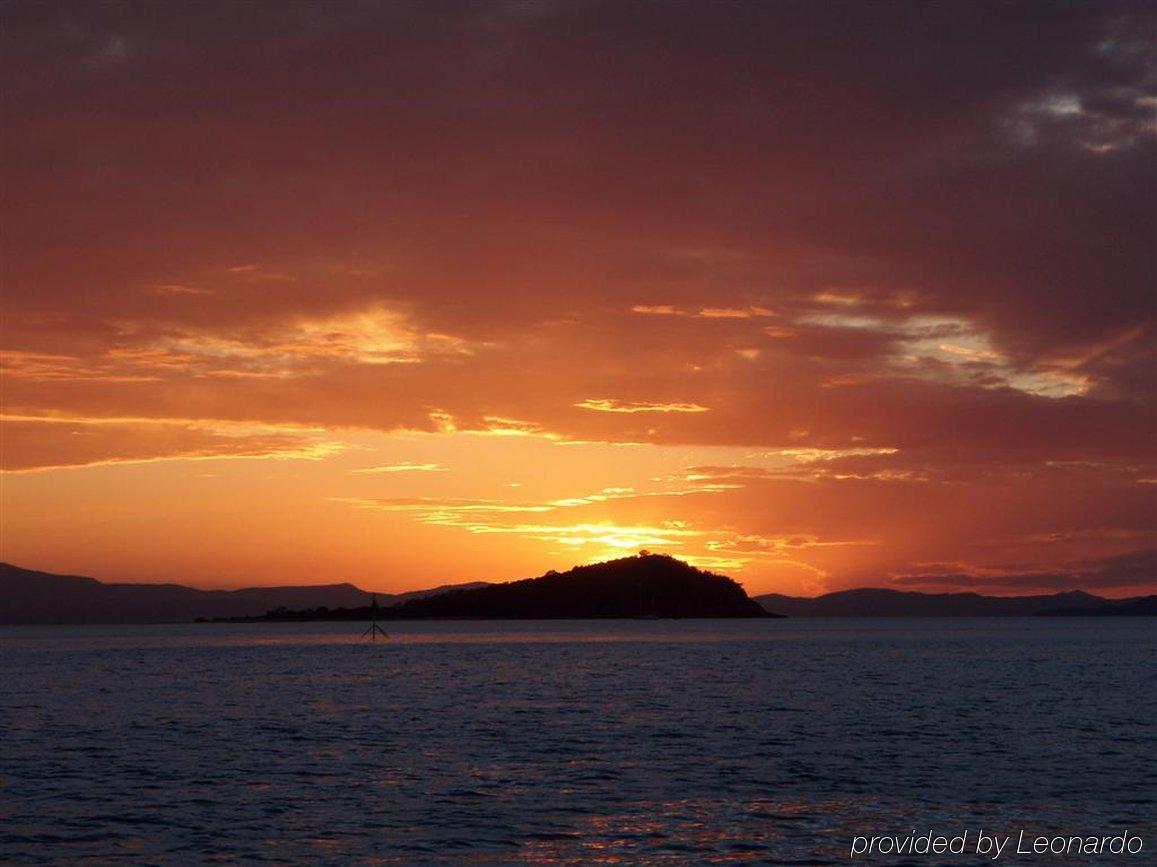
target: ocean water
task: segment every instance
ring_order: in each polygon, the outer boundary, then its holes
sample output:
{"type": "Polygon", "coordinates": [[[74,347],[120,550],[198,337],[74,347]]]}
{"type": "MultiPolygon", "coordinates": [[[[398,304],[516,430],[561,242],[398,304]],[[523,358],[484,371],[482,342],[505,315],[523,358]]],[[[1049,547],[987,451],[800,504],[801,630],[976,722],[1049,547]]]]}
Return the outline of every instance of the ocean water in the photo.
{"type": "MultiPolygon", "coordinates": [[[[1129,863],[1157,863],[1157,698],[1153,619],[1038,619],[389,623],[390,641],[359,641],[362,624],[285,624],[0,628],[0,863],[619,864],[845,864],[856,835],[996,833],[1142,835],[1146,850],[1129,863]]],[[[993,863],[985,858],[916,856],[877,858],[877,863],[993,863]]],[[[1125,863],[1113,858],[1005,857],[1000,863],[1125,863]]]]}

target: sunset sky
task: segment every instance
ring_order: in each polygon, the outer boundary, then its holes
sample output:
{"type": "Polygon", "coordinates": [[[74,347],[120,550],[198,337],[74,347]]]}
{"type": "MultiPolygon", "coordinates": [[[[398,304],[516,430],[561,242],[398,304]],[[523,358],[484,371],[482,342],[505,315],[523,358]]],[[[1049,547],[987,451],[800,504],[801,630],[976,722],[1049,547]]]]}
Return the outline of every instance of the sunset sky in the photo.
{"type": "Polygon", "coordinates": [[[389,592],[454,581],[515,579],[650,548],[735,577],[750,591],[809,595],[859,585],[1004,593],[1082,589],[1116,596],[1155,592],[1154,325],[1156,18],[1147,3],[538,2],[204,2],[18,2],[3,5],[3,398],[2,559],[30,568],[133,581],[174,580],[206,587],[345,581],[389,592]]]}

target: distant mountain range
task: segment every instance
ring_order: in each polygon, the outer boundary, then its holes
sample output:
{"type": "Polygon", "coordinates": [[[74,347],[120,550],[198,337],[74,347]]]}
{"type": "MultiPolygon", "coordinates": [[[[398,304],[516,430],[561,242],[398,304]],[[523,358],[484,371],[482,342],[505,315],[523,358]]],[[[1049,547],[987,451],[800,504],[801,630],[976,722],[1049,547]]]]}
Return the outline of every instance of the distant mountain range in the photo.
{"type": "MultiPolygon", "coordinates": [[[[813,598],[768,594],[752,599],[731,579],[699,570],[663,554],[627,558],[503,584],[473,582],[399,594],[376,594],[382,619],[417,618],[702,617],[759,617],[771,614],[793,617],[1095,616],[1157,615],[1157,595],[1113,600],[1078,591],[1050,595],[998,597],[969,593],[931,594],[880,589],[840,591],[813,598]]],[[[258,587],[235,590],[203,590],[176,584],[105,583],[92,578],[40,572],[0,563],[0,624],[189,622],[198,619],[322,620],[361,620],[370,618],[371,594],[349,583],[306,586],[258,587]]]]}
{"type": "Polygon", "coordinates": [[[830,593],[814,598],[767,594],[754,598],[766,610],[792,617],[916,617],[1066,615],[1070,616],[1157,615],[1157,595],[1117,600],[1107,599],[1080,591],[1043,595],[996,597],[967,592],[934,594],[886,589],[864,588],[830,593]]]}
{"type": "MultiPolygon", "coordinates": [[[[370,604],[372,594],[348,583],[305,586],[259,587],[234,590],[203,590],[177,584],[105,583],[92,578],[39,572],[0,562],[0,624],[188,622],[200,618],[209,619],[254,616],[279,608],[293,609],[357,607],[370,604]]],[[[443,592],[455,586],[477,587],[478,583],[447,586],[401,594],[376,594],[380,604],[393,605],[428,594],[443,592]]]]}

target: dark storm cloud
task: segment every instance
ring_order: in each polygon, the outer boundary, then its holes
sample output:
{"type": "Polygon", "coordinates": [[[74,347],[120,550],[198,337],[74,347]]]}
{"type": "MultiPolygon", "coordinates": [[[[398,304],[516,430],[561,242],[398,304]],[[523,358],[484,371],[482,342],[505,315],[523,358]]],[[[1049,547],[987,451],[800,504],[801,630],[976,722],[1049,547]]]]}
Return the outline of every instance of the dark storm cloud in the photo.
{"type": "MultiPolygon", "coordinates": [[[[398,263],[400,292],[435,293],[461,304],[472,321],[487,317],[479,296],[562,279],[567,304],[624,296],[628,285],[664,280],[675,295],[781,295],[845,281],[918,285],[926,308],[979,317],[1021,361],[1112,340],[1151,312],[1152,121],[1152,19],[1142,4],[848,3],[236,4],[17,4],[8,9],[9,231],[16,249],[11,276],[28,289],[86,294],[95,281],[116,297],[122,282],[225,260],[356,257],[384,249],[398,263]],[[665,253],[692,244],[749,250],[759,261],[743,278],[723,287],[667,262],[665,253]],[[47,259],[60,243],[79,246],[96,274],[47,259]],[[104,248],[128,235],[140,238],[130,258],[104,248]],[[1106,117],[1121,126],[1086,141],[1086,127],[1106,117]]],[[[1144,357],[1119,365],[1084,362],[1134,392],[1146,383],[1129,376],[1144,357]]],[[[558,309],[558,299],[540,297],[503,302],[508,311],[558,309]]]]}

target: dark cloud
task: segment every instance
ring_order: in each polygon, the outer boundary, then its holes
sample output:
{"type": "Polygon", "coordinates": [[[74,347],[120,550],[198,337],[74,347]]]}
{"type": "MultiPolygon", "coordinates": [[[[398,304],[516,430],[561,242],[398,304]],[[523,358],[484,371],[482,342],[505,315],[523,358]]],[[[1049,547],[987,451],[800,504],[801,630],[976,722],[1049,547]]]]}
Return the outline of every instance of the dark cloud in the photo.
{"type": "MultiPolygon", "coordinates": [[[[485,316],[476,299],[540,312],[606,298],[661,280],[673,296],[778,296],[847,281],[917,286],[926,308],[978,317],[1024,364],[1070,344],[1106,342],[1151,313],[1153,197],[1152,105],[1152,19],[1142,4],[577,3],[541,4],[173,4],[18,4],[9,11],[8,168],[10,279],[30,291],[62,293],[83,304],[97,284],[106,310],[124,308],[129,285],[250,259],[353,259],[373,253],[394,264],[386,292],[459,305],[467,320],[485,316]],[[719,271],[671,264],[669,252],[690,246],[738,248],[752,258],[745,273],[719,286],[719,271]],[[1091,152],[1077,129],[1090,111],[1132,125],[1091,152]],[[64,242],[83,260],[59,261],[47,253],[64,242]],[[1049,123],[1048,133],[1013,135],[1049,123]]],[[[278,293],[284,304],[307,303],[316,287],[278,293]]],[[[1096,369],[1110,380],[1126,372],[1096,369]]]]}

